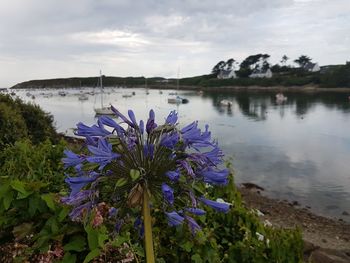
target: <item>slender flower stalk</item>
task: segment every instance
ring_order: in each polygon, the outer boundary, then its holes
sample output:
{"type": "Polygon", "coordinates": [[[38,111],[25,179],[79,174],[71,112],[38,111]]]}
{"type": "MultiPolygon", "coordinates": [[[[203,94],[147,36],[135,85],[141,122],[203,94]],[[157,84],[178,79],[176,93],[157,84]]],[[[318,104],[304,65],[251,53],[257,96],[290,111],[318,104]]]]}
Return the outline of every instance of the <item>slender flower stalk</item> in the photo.
{"type": "Polygon", "coordinates": [[[150,207],[149,201],[148,192],[147,190],[144,190],[143,197],[143,209],[144,225],[145,245],[146,255],[146,259],[147,263],[153,263],[155,262],[154,255],[153,243],[152,232],[151,220],[150,207]]]}
{"type": "Polygon", "coordinates": [[[208,125],[203,132],[196,121],[182,128],[178,127],[178,114],[174,111],[170,112],[163,124],[156,124],[155,112],[151,110],[147,121],[138,121],[133,111],[129,110],[127,116],[112,106],[113,113],[122,121],[118,122],[107,116],[100,116],[96,125],[88,126],[78,122],[76,134],[86,138],[85,143],[86,148],[84,153],[76,153],[66,150],[63,161],[69,173],[66,180],[71,189],[70,195],[61,200],[74,208],[70,214],[73,220],[86,222],[90,215],[95,214],[91,224],[96,227],[113,221],[113,233],[118,233],[131,216],[139,218],[142,209],[146,256],[147,262],[154,262],[150,200],[152,200],[152,208],[156,207],[163,210],[169,226],[178,226],[186,223],[193,235],[202,230],[194,217],[206,214],[203,206],[211,207],[217,211],[226,213],[231,208],[229,203],[216,202],[206,198],[205,190],[208,185],[219,187],[228,183],[229,170],[222,168],[223,154],[216,141],[212,140],[208,125]]]}

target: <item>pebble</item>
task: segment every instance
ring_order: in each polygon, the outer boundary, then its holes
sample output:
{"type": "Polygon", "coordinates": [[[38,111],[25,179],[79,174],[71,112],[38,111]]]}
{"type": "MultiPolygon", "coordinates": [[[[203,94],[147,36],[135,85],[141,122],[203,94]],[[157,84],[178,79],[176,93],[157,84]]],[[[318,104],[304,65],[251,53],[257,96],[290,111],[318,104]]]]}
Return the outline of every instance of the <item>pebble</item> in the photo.
{"type": "Polygon", "coordinates": [[[324,243],[327,243],[327,240],[325,239],[320,240],[324,243]]]}

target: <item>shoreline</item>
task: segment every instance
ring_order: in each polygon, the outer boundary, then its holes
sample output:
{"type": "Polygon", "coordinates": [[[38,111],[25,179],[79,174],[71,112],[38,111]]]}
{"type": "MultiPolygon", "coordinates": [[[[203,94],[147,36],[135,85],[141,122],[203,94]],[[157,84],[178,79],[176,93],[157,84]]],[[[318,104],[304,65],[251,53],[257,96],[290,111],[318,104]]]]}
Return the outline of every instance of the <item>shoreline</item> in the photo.
{"type": "MultiPolygon", "coordinates": [[[[173,84],[151,84],[146,87],[150,89],[165,90],[177,90],[194,91],[217,92],[267,92],[304,93],[320,93],[324,92],[345,93],[350,93],[350,88],[345,87],[329,88],[324,88],[317,85],[295,86],[267,86],[269,87],[255,85],[251,86],[219,86],[207,87],[203,86],[181,85],[177,86],[173,84]]],[[[44,87],[40,86],[19,86],[15,85],[15,86],[8,88],[8,90],[24,89],[46,89],[50,90],[61,89],[68,89],[72,88],[77,89],[84,89],[84,87],[74,86],[59,85],[47,86],[44,87]]],[[[145,88],[145,85],[126,85],[122,87],[120,86],[106,86],[106,88],[145,88]]],[[[94,87],[87,86],[86,87],[92,88],[94,87]]]]}
{"type": "Polygon", "coordinates": [[[304,257],[305,262],[323,262],[350,262],[350,223],[342,220],[338,220],[317,215],[306,208],[290,202],[270,198],[261,193],[261,189],[253,187],[236,186],[239,191],[246,206],[251,209],[259,209],[260,219],[264,222],[278,228],[283,228],[287,229],[296,227],[301,229],[304,242],[304,257]]]}
{"type": "MultiPolygon", "coordinates": [[[[256,92],[283,92],[290,93],[295,92],[310,93],[327,92],[346,93],[350,93],[350,88],[343,87],[341,88],[322,88],[317,85],[297,86],[272,86],[268,87],[260,86],[217,86],[213,87],[193,86],[180,85],[178,88],[180,90],[206,91],[207,92],[242,92],[240,91],[249,92],[249,91],[256,92]]],[[[160,85],[150,85],[149,88],[152,89],[177,89],[176,85],[158,86],[160,85]]],[[[144,86],[139,86],[139,88],[144,88],[144,86]]]]}

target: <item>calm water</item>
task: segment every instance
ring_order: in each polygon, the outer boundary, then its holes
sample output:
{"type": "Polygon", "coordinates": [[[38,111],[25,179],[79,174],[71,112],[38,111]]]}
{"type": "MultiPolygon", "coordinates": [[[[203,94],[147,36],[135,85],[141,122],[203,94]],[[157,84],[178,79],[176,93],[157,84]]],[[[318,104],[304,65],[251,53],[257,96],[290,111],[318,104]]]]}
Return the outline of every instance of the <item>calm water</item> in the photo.
{"type": "MultiPolygon", "coordinates": [[[[177,105],[167,104],[170,90],[164,90],[162,94],[157,90],[150,90],[149,96],[144,89],[107,89],[103,99],[108,106],[109,102],[124,112],[131,108],[138,118],[146,119],[149,110],[154,108],[158,122],[162,122],[170,110],[176,109],[179,113],[180,123],[185,124],[197,119],[202,127],[208,122],[213,134],[228,157],[232,157],[236,173],[236,183],[252,182],[264,187],[270,196],[282,199],[295,200],[304,205],[311,206],[313,211],[327,216],[338,217],[350,221],[349,216],[340,216],[344,210],[350,212],[350,173],[349,169],[350,155],[350,102],[347,98],[348,94],[287,94],[288,100],[281,105],[275,104],[275,93],[237,93],[227,94],[205,93],[201,96],[194,92],[179,92],[182,96],[190,99],[188,104],[177,105]],[[231,109],[219,106],[219,101],[226,98],[234,103],[231,109]],[[124,99],[121,95],[130,94],[134,91],[137,95],[124,99]]],[[[33,101],[55,116],[57,130],[64,132],[80,121],[90,125],[95,122],[93,107],[100,105],[100,95],[89,95],[88,101],[78,101],[80,90],[71,89],[66,97],[58,96],[58,91],[41,90],[29,91],[35,95],[35,100],[25,95],[27,91],[17,91],[17,95],[28,101],[33,101]],[[53,97],[45,98],[43,93],[53,92],[53,97]]]]}

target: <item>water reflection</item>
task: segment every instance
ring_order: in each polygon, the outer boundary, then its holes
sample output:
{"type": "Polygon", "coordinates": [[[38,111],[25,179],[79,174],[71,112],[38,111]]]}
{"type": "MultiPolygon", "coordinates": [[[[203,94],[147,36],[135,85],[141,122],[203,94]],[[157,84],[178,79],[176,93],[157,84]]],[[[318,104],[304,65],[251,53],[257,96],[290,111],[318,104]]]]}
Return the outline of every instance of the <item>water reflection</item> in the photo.
{"type": "MultiPolygon", "coordinates": [[[[105,103],[112,104],[125,113],[131,107],[139,119],[146,119],[150,108],[155,109],[158,122],[162,122],[170,110],[178,110],[181,125],[197,119],[202,127],[207,123],[228,157],[233,156],[237,183],[251,181],[264,187],[271,196],[283,199],[295,200],[304,205],[310,206],[316,211],[322,214],[340,217],[343,211],[350,211],[350,178],[347,165],[350,155],[350,103],[348,99],[348,94],[326,93],[313,94],[309,93],[286,93],[287,100],[280,103],[276,102],[275,93],[269,92],[248,92],[222,93],[206,92],[201,96],[194,92],[179,92],[181,97],[189,99],[189,104],[172,105],[167,103],[169,93],[176,91],[165,90],[161,93],[157,90],[149,90],[149,96],[144,89],[115,89],[107,90],[105,103]],[[232,107],[226,107],[219,104],[224,99],[232,102],[232,107]],[[122,96],[136,92],[133,96],[122,96]]],[[[58,96],[57,91],[53,92],[53,96],[49,98],[43,97],[42,90],[30,91],[36,97],[35,102],[54,115],[59,132],[74,127],[77,122],[81,121],[90,125],[95,122],[93,108],[96,103],[96,96],[90,94],[88,100],[78,101],[80,90],[68,90],[68,94],[64,97],[58,96]]],[[[19,91],[18,94],[28,101],[34,101],[25,95],[26,91],[19,91]]],[[[346,221],[350,219],[343,217],[346,221]]]]}

